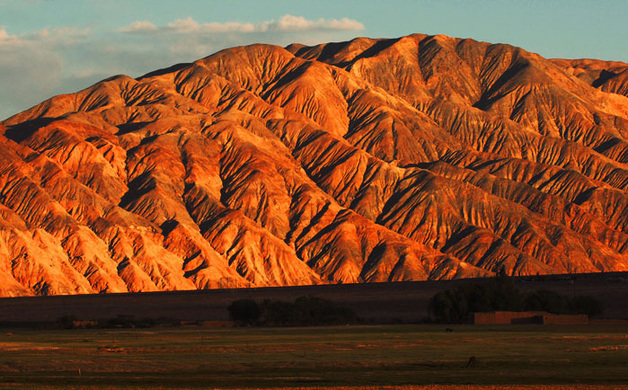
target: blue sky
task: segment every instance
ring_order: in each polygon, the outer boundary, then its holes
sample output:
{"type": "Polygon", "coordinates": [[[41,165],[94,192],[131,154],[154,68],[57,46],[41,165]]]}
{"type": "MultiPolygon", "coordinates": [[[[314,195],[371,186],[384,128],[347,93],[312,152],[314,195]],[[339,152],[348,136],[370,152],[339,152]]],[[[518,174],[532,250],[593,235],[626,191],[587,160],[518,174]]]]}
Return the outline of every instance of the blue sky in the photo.
{"type": "Polygon", "coordinates": [[[55,94],[77,91],[111,75],[123,73],[134,77],[175,63],[192,61],[227,47],[258,42],[286,45],[293,41],[308,44],[346,40],[359,36],[378,37],[397,37],[413,33],[441,34],[516,45],[550,58],[595,58],[628,62],[628,30],[625,19],[628,14],[628,0],[530,0],[508,1],[434,0],[288,1],[282,0],[260,1],[245,0],[225,1],[180,0],[176,1],[142,0],[0,0],[0,119],[29,107],[55,94]]]}

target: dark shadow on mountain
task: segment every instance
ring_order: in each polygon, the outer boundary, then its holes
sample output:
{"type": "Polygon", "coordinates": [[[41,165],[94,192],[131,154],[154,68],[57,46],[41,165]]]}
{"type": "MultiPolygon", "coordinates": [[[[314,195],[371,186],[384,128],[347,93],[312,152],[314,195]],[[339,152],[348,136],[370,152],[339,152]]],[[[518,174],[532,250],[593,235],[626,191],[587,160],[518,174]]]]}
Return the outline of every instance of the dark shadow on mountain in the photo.
{"type": "Polygon", "coordinates": [[[484,111],[488,110],[492,104],[506,96],[509,92],[496,93],[508,83],[515,79],[518,73],[522,72],[530,65],[527,61],[516,63],[506,70],[493,84],[487,92],[483,93],[482,97],[472,105],[474,107],[484,111]]]}
{"type": "Polygon", "coordinates": [[[593,81],[592,86],[596,88],[600,87],[604,84],[609,80],[617,76],[617,74],[603,69],[597,79],[593,81]]]}
{"type": "Polygon", "coordinates": [[[314,58],[306,55],[313,47],[307,46],[302,47],[295,51],[295,56],[304,58],[305,59],[315,59],[316,61],[328,63],[338,67],[343,68],[360,59],[372,57],[396,43],[400,39],[382,39],[384,40],[379,40],[359,55],[348,61],[337,62],[329,61],[354,41],[333,42],[325,45],[318,56],[314,58]]]}
{"type": "Polygon", "coordinates": [[[325,45],[322,50],[318,57],[318,61],[325,62],[331,59],[336,55],[343,49],[348,46],[351,42],[333,42],[325,45]]]}
{"type": "Polygon", "coordinates": [[[358,60],[363,58],[367,58],[375,56],[384,50],[390,47],[394,44],[399,41],[399,37],[395,39],[387,39],[378,41],[373,45],[369,48],[354,58],[351,62],[354,62],[358,60]]]}
{"type": "Polygon", "coordinates": [[[145,121],[147,122],[133,122],[117,125],[117,127],[119,130],[115,135],[120,136],[118,135],[122,135],[136,131],[140,129],[145,126],[152,122],[145,121]]]}
{"type": "Polygon", "coordinates": [[[161,224],[162,235],[165,237],[166,236],[176,228],[179,224],[178,220],[170,219],[161,224]]]}
{"type": "Polygon", "coordinates": [[[151,176],[151,172],[145,172],[132,180],[128,185],[128,190],[122,197],[119,203],[120,207],[125,209],[134,202],[139,200],[140,197],[155,189],[156,187],[156,183],[155,178],[151,176]]]}
{"type": "Polygon", "coordinates": [[[8,127],[4,135],[8,138],[18,143],[22,142],[29,137],[40,128],[48,125],[56,120],[56,118],[39,118],[23,122],[19,124],[8,127]]]}
{"type": "Polygon", "coordinates": [[[146,74],[136,79],[140,81],[145,78],[153,77],[175,72],[180,70],[193,64],[191,63],[180,63],[169,67],[153,71],[146,74]]]}
{"type": "Polygon", "coordinates": [[[283,87],[284,87],[303,75],[312,64],[313,63],[305,63],[281,77],[277,79],[274,79],[264,85],[263,89],[267,91],[261,96],[263,100],[268,100],[274,91],[283,87]]]}

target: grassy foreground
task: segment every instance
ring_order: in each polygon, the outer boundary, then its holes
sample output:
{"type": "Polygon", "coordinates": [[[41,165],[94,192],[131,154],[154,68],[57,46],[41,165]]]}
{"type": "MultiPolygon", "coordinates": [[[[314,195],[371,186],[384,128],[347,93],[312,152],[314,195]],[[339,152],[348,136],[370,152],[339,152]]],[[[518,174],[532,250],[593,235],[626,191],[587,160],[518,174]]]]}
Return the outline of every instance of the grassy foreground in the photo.
{"type": "Polygon", "coordinates": [[[551,388],[555,385],[577,385],[581,388],[618,388],[628,380],[628,328],[624,326],[497,326],[493,327],[453,326],[449,332],[444,325],[391,325],[312,328],[251,328],[229,329],[179,328],[94,330],[3,330],[0,334],[0,388],[84,388],[88,387],[115,388],[282,388],[366,386],[374,389],[383,386],[403,386],[408,389],[428,388],[478,389],[477,385],[516,385],[520,388],[551,388]],[[476,357],[475,367],[466,368],[471,355],[476,357]]]}

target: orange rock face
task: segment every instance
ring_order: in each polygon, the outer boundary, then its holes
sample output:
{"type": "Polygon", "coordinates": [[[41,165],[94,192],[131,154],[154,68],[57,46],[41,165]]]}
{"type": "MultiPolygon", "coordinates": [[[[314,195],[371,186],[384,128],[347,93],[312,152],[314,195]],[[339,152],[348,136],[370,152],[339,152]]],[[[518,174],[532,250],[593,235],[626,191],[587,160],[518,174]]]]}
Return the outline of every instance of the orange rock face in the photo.
{"type": "Polygon", "coordinates": [[[549,60],[515,47],[437,36],[414,35],[392,40],[364,39],[309,47],[257,45],[228,49],[198,61],[158,71],[137,79],[118,75],[75,94],[56,96],[3,122],[0,128],[0,288],[1,296],[118,292],[443,279],[488,276],[503,272],[514,275],[628,270],[628,115],[627,64],[587,60],[549,60]]]}

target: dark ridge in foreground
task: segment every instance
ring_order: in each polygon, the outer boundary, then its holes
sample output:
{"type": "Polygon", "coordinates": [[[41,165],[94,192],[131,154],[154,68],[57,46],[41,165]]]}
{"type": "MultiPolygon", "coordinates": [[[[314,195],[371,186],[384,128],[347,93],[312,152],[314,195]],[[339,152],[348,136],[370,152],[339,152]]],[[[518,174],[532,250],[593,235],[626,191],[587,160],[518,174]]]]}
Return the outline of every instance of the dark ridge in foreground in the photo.
{"type": "MultiPolygon", "coordinates": [[[[460,280],[305,286],[250,288],[140,293],[97,294],[64,296],[0,298],[0,326],[47,326],[65,317],[88,321],[97,321],[121,319],[132,322],[148,321],[170,323],[214,321],[229,321],[228,307],[235,301],[243,299],[282,301],[292,302],[297,297],[316,297],[325,299],[355,312],[363,323],[379,324],[392,323],[415,323],[430,320],[431,316],[428,309],[430,299],[437,293],[465,283],[481,283],[486,280],[470,279],[460,280]]],[[[551,290],[568,297],[583,295],[594,297],[604,304],[605,310],[602,318],[628,320],[628,307],[624,304],[628,299],[628,273],[529,276],[513,278],[514,285],[523,292],[532,292],[540,289],[551,290]]]]}

